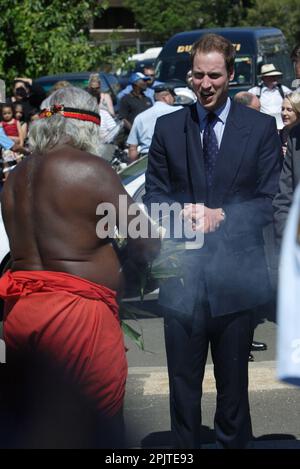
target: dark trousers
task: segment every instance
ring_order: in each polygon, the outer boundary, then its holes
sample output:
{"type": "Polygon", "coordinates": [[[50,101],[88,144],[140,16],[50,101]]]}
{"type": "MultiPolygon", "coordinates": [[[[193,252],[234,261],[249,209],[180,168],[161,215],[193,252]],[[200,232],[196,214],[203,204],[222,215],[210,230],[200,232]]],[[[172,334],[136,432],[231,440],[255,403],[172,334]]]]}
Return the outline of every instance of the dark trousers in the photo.
{"type": "Polygon", "coordinates": [[[165,336],[170,388],[170,400],[171,428],[174,435],[176,448],[199,448],[201,444],[200,438],[202,385],[207,357],[209,342],[211,347],[217,391],[217,403],[214,423],[216,434],[217,448],[245,448],[252,436],[252,432],[248,396],[248,358],[253,335],[251,312],[236,313],[216,318],[211,317],[208,305],[202,302],[189,320],[172,311],[166,311],[165,316],[165,336]]]}

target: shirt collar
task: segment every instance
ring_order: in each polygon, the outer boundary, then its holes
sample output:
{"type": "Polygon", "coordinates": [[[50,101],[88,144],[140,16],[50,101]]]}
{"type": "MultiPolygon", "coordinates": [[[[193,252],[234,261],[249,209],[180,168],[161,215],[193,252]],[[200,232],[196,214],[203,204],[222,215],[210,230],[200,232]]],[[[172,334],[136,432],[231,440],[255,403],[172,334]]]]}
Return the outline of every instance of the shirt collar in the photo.
{"type": "MultiPolygon", "coordinates": [[[[231,101],[229,97],[228,97],[225,103],[220,107],[214,111],[214,112],[220,121],[224,124],[225,124],[230,108],[231,104],[231,101]]],[[[197,109],[199,120],[200,124],[201,123],[205,120],[208,113],[209,113],[197,100],[197,109]]]]}
{"type": "Polygon", "coordinates": [[[271,91],[278,90],[279,88],[278,84],[273,87],[274,88],[269,88],[268,86],[263,83],[262,86],[262,90],[267,90],[271,91]]]}

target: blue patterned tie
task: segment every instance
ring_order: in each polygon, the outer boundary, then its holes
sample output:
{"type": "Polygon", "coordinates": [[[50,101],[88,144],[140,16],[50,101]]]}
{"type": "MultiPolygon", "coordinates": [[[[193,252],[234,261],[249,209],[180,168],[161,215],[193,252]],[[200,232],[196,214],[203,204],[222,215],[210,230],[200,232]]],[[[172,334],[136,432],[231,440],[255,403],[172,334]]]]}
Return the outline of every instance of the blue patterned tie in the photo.
{"type": "Polygon", "coordinates": [[[203,150],[204,162],[206,174],[206,179],[208,188],[210,189],[212,185],[214,172],[215,167],[219,151],[217,138],[213,127],[216,121],[217,117],[214,113],[211,112],[206,115],[207,122],[204,130],[203,137],[203,150]]]}

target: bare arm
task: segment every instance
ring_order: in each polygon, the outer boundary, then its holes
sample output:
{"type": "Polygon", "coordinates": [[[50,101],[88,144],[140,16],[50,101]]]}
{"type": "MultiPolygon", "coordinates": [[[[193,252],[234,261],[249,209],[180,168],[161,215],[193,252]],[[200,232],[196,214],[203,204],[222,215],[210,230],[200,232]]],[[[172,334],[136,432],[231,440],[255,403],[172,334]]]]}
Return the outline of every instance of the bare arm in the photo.
{"type": "Polygon", "coordinates": [[[126,99],[126,96],[123,96],[120,102],[119,111],[119,118],[122,119],[123,119],[124,125],[124,127],[130,131],[132,126],[132,125],[128,120],[127,118],[130,110],[126,99]]]}
{"type": "Polygon", "coordinates": [[[21,147],[24,145],[24,138],[20,123],[19,121],[15,121],[17,122],[17,127],[19,138],[19,143],[21,147]]]}
{"type": "Polygon", "coordinates": [[[27,134],[28,126],[26,122],[25,122],[21,124],[21,128],[23,136],[24,142],[27,136],[27,134]]]}
{"type": "Polygon", "coordinates": [[[103,104],[105,103],[107,109],[110,114],[110,115],[114,117],[115,115],[112,98],[111,97],[109,93],[102,93],[102,100],[103,104]]]}
{"type": "Polygon", "coordinates": [[[129,154],[129,158],[132,162],[138,159],[138,149],[137,151],[138,146],[136,145],[129,145],[129,151],[128,149],[129,154]]]}
{"type": "MultiPolygon", "coordinates": [[[[105,213],[105,208],[111,209],[116,214],[112,218],[106,217],[107,223],[112,223],[109,230],[112,234],[114,226],[111,226],[115,223],[121,236],[127,239],[126,251],[129,259],[140,265],[150,262],[158,255],[160,248],[160,240],[158,234],[153,234],[153,229],[151,221],[145,214],[138,204],[137,205],[124,188],[118,175],[112,169],[109,165],[101,161],[101,188],[99,191],[99,178],[97,184],[97,189],[99,198],[104,205],[99,204],[97,209],[99,214],[105,213]]],[[[105,226],[104,221],[99,225],[98,223],[98,228],[105,226]]],[[[101,233],[96,234],[101,235],[101,233]]]]}
{"type": "Polygon", "coordinates": [[[124,118],[123,120],[124,124],[124,127],[128,130],[130,131],[132,127],[132,125],[128,120],[124,118]]]}

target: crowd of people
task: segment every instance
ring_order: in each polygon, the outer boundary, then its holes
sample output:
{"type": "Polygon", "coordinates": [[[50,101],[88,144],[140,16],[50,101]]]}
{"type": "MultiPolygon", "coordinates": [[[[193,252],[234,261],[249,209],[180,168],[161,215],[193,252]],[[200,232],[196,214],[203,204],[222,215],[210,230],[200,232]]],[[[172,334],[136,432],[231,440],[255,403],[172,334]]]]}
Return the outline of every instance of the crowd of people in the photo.
{"type": "MultiPolygon", "coordinates": [[[[164,232],[158,228],[153,236],[153,220],[140,210],[139,224],[147,228],[147,236],[131,234],[134,202],[123,187],[117,173],[100,157],[103,142],[121,121],[128,142],[130,162],[147,153],[146,190],[143,200],[150,216],[156,204],[178,204],[181,208],[179,220],[205,235],[203,248],[187,248],[181,257],[180,277],[169,277],[160,284],[158,306],[163,315],[170,390],[171,427],[175,448],[201,448],[201,411],[202,387],[209,345],[212,353],[217,392],[215,419],[216,448],[250,448],[253,437],[248,392],[248,363],[253,341],[255,311],[274,299],[265,252],[264,227],[275,224],[276,251],[281,242],[296,187],[300,179],[300,93],[280,85],[281,72],[272,64],[264,64],[261,69],[262,84],[229,99],[229,84],[234,76],[235,49],[229,40],[216,34],[206,34],[191,49],[191,68],[187,78],[197,101],[187,107],[174,106],[174,89],[167,84],[155,82],[154,69],[132,74],[129,86],[119,96],[118,123],[110,96],[102,92],[99,74],[91,74],[87,90],[78,89],[66,82],[58,83],[48,97],[33,81],[23,78],[15,79],[12,98],[1,107],[0,144],[2,148],[2,169],[5,181],[1,199],[3,218],[10,245],[11,263],[0,279],[0,296],[5,302],[3,325],[9,372],[3,387],[7,402],[14,406],[19,384],[16,373],[26,377],[26,388],[47,396],[34,403],[22,400],[22,413],[13,412],[16,427],[6,434],[6,445],[14,447],[58,445],[121,447],[125,446],[123,409],[127,372],[127,362],[119,315],[119,302],[129,282],[143,272],[160,253],[164,232]],[[53,373],[64,398],[58,409],[60,416],[42,412],[58,394],[48,382],[53,373]],[[61,416],[69,407],[70,396],[75,399],[78,418],[89,414],[85,423],[61,416]],[[115,240],[116,228],[126,240],[121,249],[115,240]],[[58,428],[63,419],[66,424],[67,443],[58,428]],[[45,414],[47,419],[47,435],[40,431],[45,414]],[[112,207],[115,217],[107,216],[112,207]]],[[[299,75],[299,47],[291,53],[299,75]]],[[[179,242],[172,231],[172,241],[179,242]]]]}

